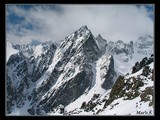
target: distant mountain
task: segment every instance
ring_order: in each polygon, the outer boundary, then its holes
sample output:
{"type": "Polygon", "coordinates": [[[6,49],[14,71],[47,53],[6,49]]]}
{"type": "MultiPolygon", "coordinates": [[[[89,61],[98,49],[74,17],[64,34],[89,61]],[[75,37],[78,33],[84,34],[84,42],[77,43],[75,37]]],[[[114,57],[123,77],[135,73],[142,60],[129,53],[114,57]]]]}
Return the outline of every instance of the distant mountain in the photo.
{"type": "Polygon", "coordinates": [[[35,40],[33,39],[31,43],[31,45],[37,46],[38,45],[42,43],[37,40],[35,40]]]}
{"type": "MultiPolygon", "coordinates": [[[[153,76],[153,54],[150,58],[146,58],[154,52],[152,50],[153,44],[153,38],[150,36],[145,36],[141,37],[135,42],[124,43],[121,39],[116,42],[106,41],[100,34],[95,38],[92,33],[85,24],[79,29],[68,36],[64,39],[58,47],[51,41],[35,45],[31,44],[23,45],[14,45],[11,43],[7,43],[6,76],[6,91],[7,115],[81,115],[106,114],[110,113],[107,106],[111,106],[114,102],[119,100],[122,98],[127,96],[128,104],[133,104],[132,100],[136,98],[137,102],[143,91],[134,91],[140,89],[143,85],[147,90],[147,85],[154,86],[148,83],[151,79],[147,76],[153,76]],[[125,82],[130,80],[135,74],[143,78],[138,82],[133,81],[132,85],[125,82]],[[133,98],[125,93],[127,89],[132,89],[134,93],[133,98]],[[135,88],[133,87],[133,83],[138,86],[135,88]],[[147,78],[148,82],[144,83],[147,78]],[[123,84],[120,84],[122,80],[123,84]],[[147,57],[143,59],[144,56],[147,57]],[[141,57],[136,58],[137,56],[141,57]]],[[[149,109],[153,108],[153,103],[149,103],[150,107],[149,109]]],[[[110,115],[117,114],[117,112],[113,111],[110,115]]],[[[127,111],[123,114],[128,114],[133,112],[127,111]]],[[[135,80],[139,79],[139,77],[135,76],[135,80]]],[[[121,103],[125,103],[124,99],[121,103]]],[[[134,109],[134,114],[137,109],[134,109]]],[[[122,109],[126,107],[123,106],[122,109]]]]}
{"type": "Polygon", "coordinates": [[[127,73],[131,73],[132,69],[130,68],[138,61],[139,61],[145,57],[150,57],[152,53],[153,55],[154,45],[154,41],[152,36],[148,35],[143,35],[138,38],[138,39],[133,42],[133,41],[128,42],[130,43],[125,43],[121,40],[117,40],[116,42],[110,41],[108,39],[108,44],[103,37],[99,35],[97,38],[98,43],[104,54],[105,53],[109,54],[113,55],[113,56],[115,63],[115,71],[120,75],[125,75],[127,73]]]}

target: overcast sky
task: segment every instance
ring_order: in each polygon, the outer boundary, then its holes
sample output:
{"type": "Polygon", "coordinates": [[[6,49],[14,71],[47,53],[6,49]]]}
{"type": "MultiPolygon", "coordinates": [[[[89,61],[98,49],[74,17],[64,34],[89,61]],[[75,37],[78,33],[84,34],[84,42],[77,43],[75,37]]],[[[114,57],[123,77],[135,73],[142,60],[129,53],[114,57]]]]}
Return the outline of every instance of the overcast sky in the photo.
{"type": "Polygon", "coordinates": [[[37,40],[41,42],[51,40],[55,42],[58,42],[62,40],[67,36],[84,25],[87,25],[92,32],[95,37],[99,34],[105,39],[115,41],[120,39],[126,42],[133,40],[134,41],[141,35],[147,34],[154,35],[154,12],[153,5],[146,5],[148,6],[142,5],[107,5],[109,4],[95,5],[86,4],[80,5],[73,5],[65,4],[57,5],[59,4],[53,5],[11,5],[7,4],[6,7],[6,39],[11,42],[15,44],[28,44],[33,40],[37,40]]]}

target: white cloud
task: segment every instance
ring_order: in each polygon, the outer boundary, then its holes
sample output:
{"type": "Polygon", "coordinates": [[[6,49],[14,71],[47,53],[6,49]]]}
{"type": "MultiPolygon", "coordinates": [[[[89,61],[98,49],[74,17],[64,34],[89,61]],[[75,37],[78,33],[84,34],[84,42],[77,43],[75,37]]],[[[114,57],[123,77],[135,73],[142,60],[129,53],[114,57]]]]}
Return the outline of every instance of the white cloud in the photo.
{"type": "Polygon", "coordinates": [[[131,40],[136,40],[140,35],[145,34],[149,34],[153,35],[154,23],[148,16],[148,14],[145,9],[144,7],[138,8],[134,5],[84,5],[71,5],[67,4],[69,5],[61,5],[59,6],[63,9],[62,13],[58,14],[57,14],[56,10],[47,9],[43,9],[43,7],[39,7],[32,9],[28,11],[24,10],[25,9],[18,8],[15,6],[11,8],[12,10],[20,16],[24,16],[25,17],[25,21],[24,21],[18,25],[24,29],[22,29],[23,31],[22,36],[18,36],[15,34],[17,29],[16,30],[15,25],[10,25],[10,32],[7,32],[7,40],[12,42],[15,43],[28,43],[33,39],[39,40],[40,41],[44,41],[49,40],[58,41],[63,40],[66,36],[70,34],[84,25],[87,25],[88,27],[92,32],[94,36],[101,34],[105,39],[116,40],[120,39],[126,41],[124,42],[128,42],[131,40]],[[31,23],[37,26],[37,29],[32,30],[28,30],[22,26],[28,23],[31,23]]]}

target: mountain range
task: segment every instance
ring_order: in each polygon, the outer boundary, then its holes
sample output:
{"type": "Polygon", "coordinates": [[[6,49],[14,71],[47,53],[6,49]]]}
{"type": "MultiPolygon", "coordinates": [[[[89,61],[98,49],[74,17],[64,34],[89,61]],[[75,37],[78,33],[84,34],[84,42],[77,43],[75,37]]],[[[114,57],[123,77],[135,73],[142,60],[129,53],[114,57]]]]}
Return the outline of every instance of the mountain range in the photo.
{"type": "Polygon", "coordinates": [[[115,42],[104,39],[100,34],[96,38],[86,25],[85,25],[65,38],[60,45],[55,45],[51,40],[43,43],[20,45],[6,42],[6,114],[9,115],[80,115],[154,115],[154,60],[154,41],[152,36],[148,35],[141,35],[137,40],[126,43],[122,40],[118,40],[115,42]]]}

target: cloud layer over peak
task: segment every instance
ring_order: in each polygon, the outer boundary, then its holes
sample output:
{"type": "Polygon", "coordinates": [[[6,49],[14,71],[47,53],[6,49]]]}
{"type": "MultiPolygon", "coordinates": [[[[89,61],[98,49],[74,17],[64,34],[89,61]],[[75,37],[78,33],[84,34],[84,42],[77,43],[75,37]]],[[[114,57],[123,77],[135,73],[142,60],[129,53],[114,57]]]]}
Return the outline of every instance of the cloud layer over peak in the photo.
{"type": "Polygon", "coordinates": [[[69,5],[71,4],[59,4],[55,5],[6,5],[6,33],[7,41],[14,43],[25,44],[29,43],[33,40],[37,40],[42,42],[46,41],[51,40],[55,42],[59,42],[67,36],[84,25],[87,25],[92,32],[95,37],[100,33],[104,39],[111,40],[122,40],[126,42],[133,41],[137,39],[140,35],[147,34],[153,35],[154,29],[154,20],[149,17],[154,11],[150,11],[146,10],[145,6],[138,7],[135,5],[127,4],[129,5],[108,5],[103,4],[97,5],[87,4],[81,5],[75,4],[69,5]]]}

